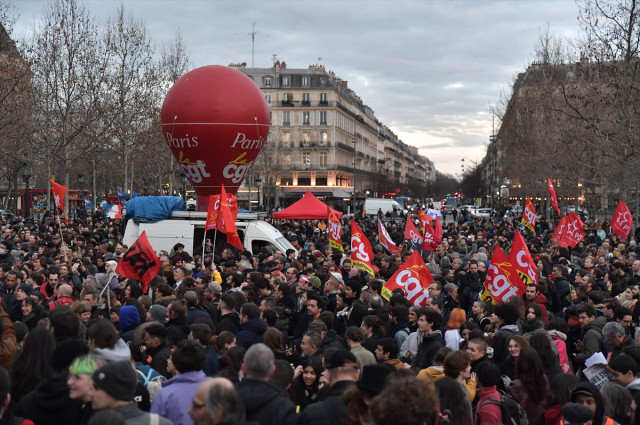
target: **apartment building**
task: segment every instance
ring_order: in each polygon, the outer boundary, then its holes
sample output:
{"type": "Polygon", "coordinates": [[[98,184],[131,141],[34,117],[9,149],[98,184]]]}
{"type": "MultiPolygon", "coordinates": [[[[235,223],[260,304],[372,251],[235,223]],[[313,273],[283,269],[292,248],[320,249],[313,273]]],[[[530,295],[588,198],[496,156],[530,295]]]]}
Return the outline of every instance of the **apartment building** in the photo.
{"type": "Polygon", "coordinates": [[[250,185],[252,203],[273,207],[288,204],[309,190],[317,196],[339,204],[352,196],[354,188],[358,199],[394,192],[426,198],[430,187],[435,181],[435,169],[432,162],[418,153],[418,149],[404,143],[387,127],[376,118],[372,109],[363,103],[362,99],[348,87],[348,83],[320,65],[312,65],[305,69],[288,69],[285,64],[275,60],[272,68],[247,68],[245,63],[229,65],[248,75],[261,89],[270,108],[271,129],[267,143],[245,184],[237,193],[240,202],[247,199],[250,185]]]}

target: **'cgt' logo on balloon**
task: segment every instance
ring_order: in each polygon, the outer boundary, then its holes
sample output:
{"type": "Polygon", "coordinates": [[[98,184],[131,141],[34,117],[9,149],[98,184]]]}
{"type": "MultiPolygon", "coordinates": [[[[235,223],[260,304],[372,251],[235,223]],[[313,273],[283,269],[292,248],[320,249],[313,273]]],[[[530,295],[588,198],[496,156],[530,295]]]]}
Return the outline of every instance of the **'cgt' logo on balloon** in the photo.
{"type": "Polygon", "coordinates": [[[182,76],[167,93],[161,111],[162,132],[168,145],[198,196],[198,210],[207,211],[209,195],[219,194],[223,183],[229,195],[235,194],[253,165],[266,142],[269,130],[269,108],[261,91],[251,79],[239,71],[228,67],[212,65],[195,69],[182,76]]]}

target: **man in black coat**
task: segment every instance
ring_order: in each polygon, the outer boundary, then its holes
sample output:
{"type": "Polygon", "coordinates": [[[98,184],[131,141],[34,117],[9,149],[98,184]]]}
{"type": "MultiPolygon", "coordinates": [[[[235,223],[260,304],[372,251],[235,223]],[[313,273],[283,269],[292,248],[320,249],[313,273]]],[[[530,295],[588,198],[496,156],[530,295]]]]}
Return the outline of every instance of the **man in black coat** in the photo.
{"type": "Polygon", "coordinates": [[[254,421],[262,425],[291,425],[296,423],[296,407],[287,395],[285,390],[269,382],[275,371],[275,360],[273,352],[263,343],[253,344],[246,352],[242,368],[244,378],[234,383],[238,392],[239,397],[245,408],[247,422],[254,421]]]}

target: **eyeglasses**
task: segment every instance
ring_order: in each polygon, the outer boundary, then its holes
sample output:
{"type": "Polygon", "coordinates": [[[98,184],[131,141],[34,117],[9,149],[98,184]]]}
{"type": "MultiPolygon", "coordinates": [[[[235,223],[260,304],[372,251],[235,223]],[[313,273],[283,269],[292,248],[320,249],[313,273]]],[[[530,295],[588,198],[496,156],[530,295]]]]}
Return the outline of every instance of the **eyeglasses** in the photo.
{"type": "Polygon", "coordinates": [[[198,403],[194,400],[192,400],[192,409],[194,410],[198,410],[206,406],[204,405],[206,404],[202,404],[198,403]]]}

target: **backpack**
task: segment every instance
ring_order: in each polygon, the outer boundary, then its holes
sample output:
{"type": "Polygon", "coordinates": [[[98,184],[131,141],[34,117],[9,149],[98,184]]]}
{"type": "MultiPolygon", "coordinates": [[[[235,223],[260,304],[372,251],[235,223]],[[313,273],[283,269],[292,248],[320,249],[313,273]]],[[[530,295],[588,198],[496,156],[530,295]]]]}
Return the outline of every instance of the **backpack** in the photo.
{"type": "Polygon", "coordinates": [[[150,399],[152,403],[156,395],[161,389],[163,384],[167,379],[163,375],[159,375],[152,378],[151,375],[154,370],[150,368],[148,374],[146,375],[140,370],[136,369],[137,374],[144,380],[143,383],[145,387],[149,393],[150,399]]]}
{"type": "Polygon", "coordinates": [[[528,425],[528,418],[526,412],[523,407],[518,404],[511,396],[500,390],[497,391],[501,394],[501,399],[490,398],[482,402],[478,408],[479,409],[487,403],[496,404],[500,406],[502,415],[502,423],[506,425],[528,425]]]}

